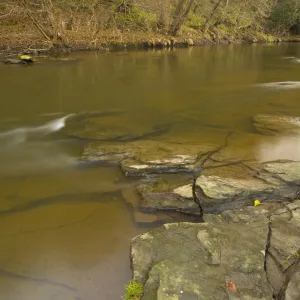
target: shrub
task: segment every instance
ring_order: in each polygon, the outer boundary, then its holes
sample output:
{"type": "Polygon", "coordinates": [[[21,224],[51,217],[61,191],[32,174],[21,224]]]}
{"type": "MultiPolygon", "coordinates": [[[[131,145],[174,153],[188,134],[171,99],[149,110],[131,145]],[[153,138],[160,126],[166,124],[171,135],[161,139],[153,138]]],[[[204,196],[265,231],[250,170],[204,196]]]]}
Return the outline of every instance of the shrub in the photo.
{"type": "Polygon", "coordinates": [[[270,17],[270,21],[269,23],[270,27],[276,31],[281,33],[285,33],[290,30],[290,28],[294,25],[299,23],[300,19],[300,4],[298,1],[286,0],[281,0],[283,1],[278,1],[273,10],[270,17]]]}
{"type": "Polygon", "coordinates": [[[115,24],[119,29],[123,30],[127,29],[128,30],[137,30],[135,29],[141,30],[150,31],[154,30],[157,24],[158,20],[156,15],[133,6],[128,12],[116,12],[113,19],[115,24]]]}

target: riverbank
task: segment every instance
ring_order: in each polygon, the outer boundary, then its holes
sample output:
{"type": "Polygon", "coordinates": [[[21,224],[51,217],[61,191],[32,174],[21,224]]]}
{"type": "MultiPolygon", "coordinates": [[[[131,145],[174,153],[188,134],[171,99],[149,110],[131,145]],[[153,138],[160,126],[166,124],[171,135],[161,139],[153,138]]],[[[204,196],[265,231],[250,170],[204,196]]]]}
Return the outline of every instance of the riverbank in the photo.
{"type": "Polygon", "coordinates": [[[101,32],[97,38],[93,39],[84,32],[74,32],[70,31],[58,40],[47,40],[42,36],[40,32],[31,26],[26,26],[9,25],[0,27],[0,57],[22,52],[32,54],[53,53],[58,53],[95,50],[104,52],[131,49],[165,48],[182,47],[216,44],[249,43],[267,43],[290,42],[296,42],[300,41],[299,36],[280,37],[261,32],[250,30],[229,31],[224,29],[216,28],[212,29],[206,33],[188,30],[175,37],[168,35],[140,31],[128,32],[121,32],[117,30],[109,30],[101,32]]]}

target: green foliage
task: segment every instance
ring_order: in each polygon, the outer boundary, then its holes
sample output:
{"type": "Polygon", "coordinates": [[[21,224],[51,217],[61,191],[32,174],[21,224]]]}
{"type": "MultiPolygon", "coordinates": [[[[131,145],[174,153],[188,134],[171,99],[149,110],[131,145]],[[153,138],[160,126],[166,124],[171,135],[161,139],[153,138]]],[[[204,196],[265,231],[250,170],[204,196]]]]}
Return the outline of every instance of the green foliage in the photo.
{"type": "MultiPolygon", "coordinates": [[[[100,37],[101,30],[107,30],[119,29],[119,31],[145,31],[163,34],[168,33],[174,35],[186,35],[200,38],[208,35],[233,39],[237,37],[242,38],[252,31],[277,34],[288,33],[292,28],[293,33],[300,34],[300,0],[188,0],[28,0],[24,1],[16,0],[0,1],[0,23],[8,25],[19,24],[27,24],[36,25],[29,22],[27,12],[30,11],[36,22],[48,32],[60,31],[70,33],[73,29],[75,33],[79,31],[91,32],[94,38],[100,37]]],[[[270,36],[258,37],[256,35],[254,39],[273,40],[270,36]]]]}
{"type": "Polygon", "coordinates": [[[203,27],[205,23],[206,19],[201,15],[191,14],[185,24],[187,27],[195,29],[199,29],[203,27]]]}
{"type": "Polygon", "coordinates": [[[300,5],[299,1],[291,0],[280,0],[282,1],[278,1],[273,10],[270,17],[270,26],[277,31],[283,33],[289,31],[292,26],[300,22],[300,5]]]}
{"type": "Polygon", "coordinates": [[[228,25],[223,24],[219,24],[218,26],[217,24],[217,29],[225,33],[230,33],[232,31],[232,27],[231,29],[228,25]]]}
{"type": "Polygon", "coordinates": [[[141,297],[143,293],[143,285],[132,280],[129,284],[125,286],[126,291],[126,295],[123,298],[123,300],[140,300],[141,297]]]}
{"type": "Polygon", "coordinates": [[[150,31],[154,30],[157,24],[158,20],[157,16],[153,13],[147,12],[134,6],[127,12],[116,12],[114,15],[113,20],[115,24],[119,29],[125,30],[143,30],[150,31]]]}

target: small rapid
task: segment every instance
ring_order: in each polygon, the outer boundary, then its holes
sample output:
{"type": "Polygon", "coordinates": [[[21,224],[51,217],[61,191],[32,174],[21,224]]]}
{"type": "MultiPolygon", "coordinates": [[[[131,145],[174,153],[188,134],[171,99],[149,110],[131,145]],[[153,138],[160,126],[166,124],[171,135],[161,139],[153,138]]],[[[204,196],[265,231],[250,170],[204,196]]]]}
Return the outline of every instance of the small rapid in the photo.
{"type": "Polygon", "coordinates": [[[12,174],[16,173],[21,175],[27,173],[46,171],[52,169],[63,168],[74,165],[76,163],[77,159],[66,152],[64,145],[69,140],[63,139],[56,140],[47,138],[52,133],[57,132],[63,128],[67,119],[72,115],[70,114],[66,116],[52,120],[39,126],[25,127],[18,128],[6,131],[0,133],[0,141],[1,145],[0,154],[0,161],[1,165],[0,176],[9,176],[12,174]]]}
{"type": "Polygon", "coordinates": [[[69,115],[50,121],[40,126],[30,127],[23,127],[10,130],[2,132],[0,132],[0,142],[2,146],[1,148],[3,149],[3,145],[7,147],[8,146],[14,146],[18,144],[23,143],[31,139],[38,139],[43,137],[51,133],[56,132],[62,129],[65,125],[66,120],[73,114],[69,114],[69,115]]]}

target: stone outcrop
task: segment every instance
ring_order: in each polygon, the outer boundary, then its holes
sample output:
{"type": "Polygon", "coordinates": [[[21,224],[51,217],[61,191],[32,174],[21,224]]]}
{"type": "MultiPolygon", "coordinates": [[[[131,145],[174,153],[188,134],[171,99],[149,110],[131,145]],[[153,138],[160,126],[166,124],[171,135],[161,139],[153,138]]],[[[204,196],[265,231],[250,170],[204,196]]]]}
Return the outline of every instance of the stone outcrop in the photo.
{"type": "MultiPolygon", "coordinates": [[[[196,182],[197,186],[197,194],[202,204],[205,213],[217,213],[229,209],[241,208],[247,205],[251,205],[255,199],[260,199],[261,201],[268,202],[282,201],[284,199],[293,199],[297,198],[300,186],[299,180],[300,166],[300,162],[284,161],[247,166],[245,164],[237,169],[237,165],[227,166],[225,174],[221,176],[222,172],[218,168],[204,171],[198,178],[196,182]],[[220,175],[215,175],[220,172],[220,175]]],[[[180,184],[167,180],[146,185],[146,183],[138,187],[140,193],[142,198],[141,203],[141,209],[145,211],[173,209],[190,214],[191,213],[197,213],[197,205],[193,200],[191,180],[189,184],[180,184]]]]}
{"type": "Polygon", "coordinates": [[[81,159],[88,162],[99,162],[104,161],[117,162],[121,163],[121,167],[126,176],[144,176],[148,174],[174,173],[185,172],[189,172],[193,170],[198,157],[205,152],[214,150],[217,145],[212,145],[196,143],[177,143],[164,141],[150,140],[144,140],[124,143],[114,143],[92,142],[85,148],[81,159]]]}
{"type": "Polygon", "coordinates": [[[160,228],[132,239],[131,252],[134,281],[144,283],[144,294],[141,300],[192,299],[265,299],[282,299],[297,300],[299,296],[299,267],[295,268],[292,272],[287,273],[284,269],[275,270],[271,268],[274,261],[276,266],[280,265],[283,259],[288,260],[287,267],[298,264],[299,259],[296,244],[299,248],[299,218],[300,200],[291,205],[287,203],[283,205],[275,204],[265,204],[258,207],[248,207],[241,210],[225,211],[219,215],[206,215],[204,223],[177,223],[167,224],[160,228]],[[274,247],[283,257],[274,257],[274,247]],[[290,226],[294,229],[291,234],[285,228],[290,226]],[[281,276],[282,280],[273,280],[281,276]]]}
{"type": "Polygon", "coordinates": [[[91,163],[118,163],[126,176],[145,177],[154,176],[154,182],[144,183],[138,186],[137,189],[141,196],[139,207],[141,211],[146,212],[173,210],[190,214],[198,214],[199,210],[193,198],[191,184],[193,176],[198,176],[196,183],[198,196],[201,201],[205,213],[216,213],[229,209],[241,208],[247,205],[251,205],[256,198],[264,202],[275,201],[281,201],[285,199],[296,199],[300,183],[298,177],[300,173],[300,163],[295,161],[277,161],[265,163],[259,163],[252,161],[248,162],[244,160],[238,161],[231,158],[226,148],[216,145],[187,142],[150,139],[142,140],[126,142],[91,142],[84,150],[81,160],[91,163]],[[167,174],[176,174],[171,176],[167,174]]]}

